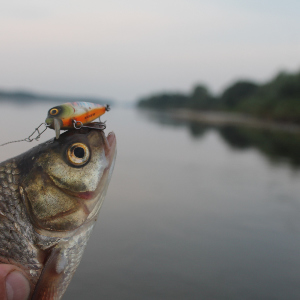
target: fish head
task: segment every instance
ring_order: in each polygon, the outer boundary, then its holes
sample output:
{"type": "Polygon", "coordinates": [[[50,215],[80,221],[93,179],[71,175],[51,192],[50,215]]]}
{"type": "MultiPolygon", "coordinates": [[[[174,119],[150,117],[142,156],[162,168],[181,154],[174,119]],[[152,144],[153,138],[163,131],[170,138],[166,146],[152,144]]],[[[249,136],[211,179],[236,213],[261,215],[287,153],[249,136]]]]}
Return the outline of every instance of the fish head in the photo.
{"type": "Polygon", "coordinates": [[[116,153],[116,140],[115,136],[112,132],[106,137],[103,131],[93,129],[83,128],[79,130],[70,130],[60,135],[59,139],[53,139],[34,148],[21,156],[18,164],[21,178],[21,186],[20,191],[23,201],[27,208],[28,214],[36,231],[44,235],[64,237],[66,233],[71,231],[90,221],[95,221],[104,198],[113,170],[116,153]]]}

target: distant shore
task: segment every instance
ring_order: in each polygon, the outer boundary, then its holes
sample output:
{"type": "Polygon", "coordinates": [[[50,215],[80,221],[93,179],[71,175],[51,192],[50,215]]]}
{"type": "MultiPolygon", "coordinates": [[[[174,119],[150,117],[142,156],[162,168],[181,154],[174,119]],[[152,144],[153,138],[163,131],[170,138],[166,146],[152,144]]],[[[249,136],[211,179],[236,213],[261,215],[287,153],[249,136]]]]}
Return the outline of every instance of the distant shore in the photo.
{"type": "Polygon", "coordinates": [[[272,79],[264,83],[257,83],[247,80],[239,80],[230,85],[218,94],[213,94],[204,84],[198,84],[189,92],[182,93],[178,92],[163,92],[154,94],[141,98],[137,103],[138,107],[143,108],[149,108],[165,110],[180,109],[185,118],[199,120],[205,119],[206,122],[221,123],[247,124],[250,126],[284,128],[292,128],[300,126],[300,71],[295,73],[280,72],[272,79]],[[202,112],[207,112],[204,116],[202,112]],[[193,114],[187,111],[193,111],[193,114]],[[245,115],[250,117],[243,117],[245,115]]]}
{"type": "Polygon", "coordinates": [[[211,111],[195,111],[187,109],[171,109],[164,111],[168,116],[175,120],[184,121],[197,122],[201,123],[214,125],[219,126],[230,125],[234,125],[245,126],[255,128],[275,130],[279,130],[293,132],[300,132],[300,125],[291,123],[282,123],[255,118],[247,116],[242,114],[234,113],[221,112],[211,111]]]}
{"type": "Polygon", "coordinates": [[[32,92],[22,91],[8,91],[0,90],[0,102],[13,101],[20,103],[39,102],[43,101],[60,102],[90,102],[106,104],[112,105],[113,101],[108,99],[102,98],[92,97],[86,96],[52,95],[44,94],[40,94],[32,92]]]}

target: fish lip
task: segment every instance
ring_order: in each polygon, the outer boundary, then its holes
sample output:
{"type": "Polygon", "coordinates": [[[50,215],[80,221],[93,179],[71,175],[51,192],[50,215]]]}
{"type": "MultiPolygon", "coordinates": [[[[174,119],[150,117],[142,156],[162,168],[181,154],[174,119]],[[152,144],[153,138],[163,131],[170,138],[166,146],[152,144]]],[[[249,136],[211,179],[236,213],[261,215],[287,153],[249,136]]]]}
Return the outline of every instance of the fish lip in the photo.
{"type": "Polygon", "coordinates": [[[105,153],[107,157],[108,156],[112,153],[116,146],[116,137],[114,133],[115,132],[110,132],[107,136],[106,138],[105,134],[103,134],[105,145],[105,151],[106,149],[105,153]]]}
{"type": "Polygon", "coordinates": [[[95,198],[96,195],[97,187],[95,191],[76,192],[73,192],[69,190],[65,189],[63,189],[61,188],[62,191],[67,194],[74,197],[85,200],[90,200],[94,198],[95,198]]]}

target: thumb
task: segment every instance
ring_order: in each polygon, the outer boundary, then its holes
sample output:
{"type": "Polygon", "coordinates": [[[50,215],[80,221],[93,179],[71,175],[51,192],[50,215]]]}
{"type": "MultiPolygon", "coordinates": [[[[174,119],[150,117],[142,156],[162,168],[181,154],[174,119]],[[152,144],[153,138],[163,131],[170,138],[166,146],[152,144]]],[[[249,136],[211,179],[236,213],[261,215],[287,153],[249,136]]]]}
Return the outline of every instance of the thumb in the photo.
{"type": "Polygon", "coordinates": [[[14,265],[0,264],[0,300],[27,300],[29,296],[30,292],[30,288],[28,280],[24,276],[14,265]]]}

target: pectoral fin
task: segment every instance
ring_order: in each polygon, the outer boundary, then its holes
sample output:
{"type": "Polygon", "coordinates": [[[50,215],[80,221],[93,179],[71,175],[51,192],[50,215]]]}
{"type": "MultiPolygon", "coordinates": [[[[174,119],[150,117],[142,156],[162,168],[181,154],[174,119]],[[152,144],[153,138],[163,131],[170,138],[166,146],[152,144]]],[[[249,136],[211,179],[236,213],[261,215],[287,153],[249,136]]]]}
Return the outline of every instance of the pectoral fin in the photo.
{"type": "Polygon", "coordinates": [[[32,298],[32,300],[59,300],[67,287],[63,285],[66,275],[64,272],[64,270],[67,264],[67,260],[63,252],[59,249],[53,248],[49,257],[46,263],[39,279],[35,288],[32,298]]]}

